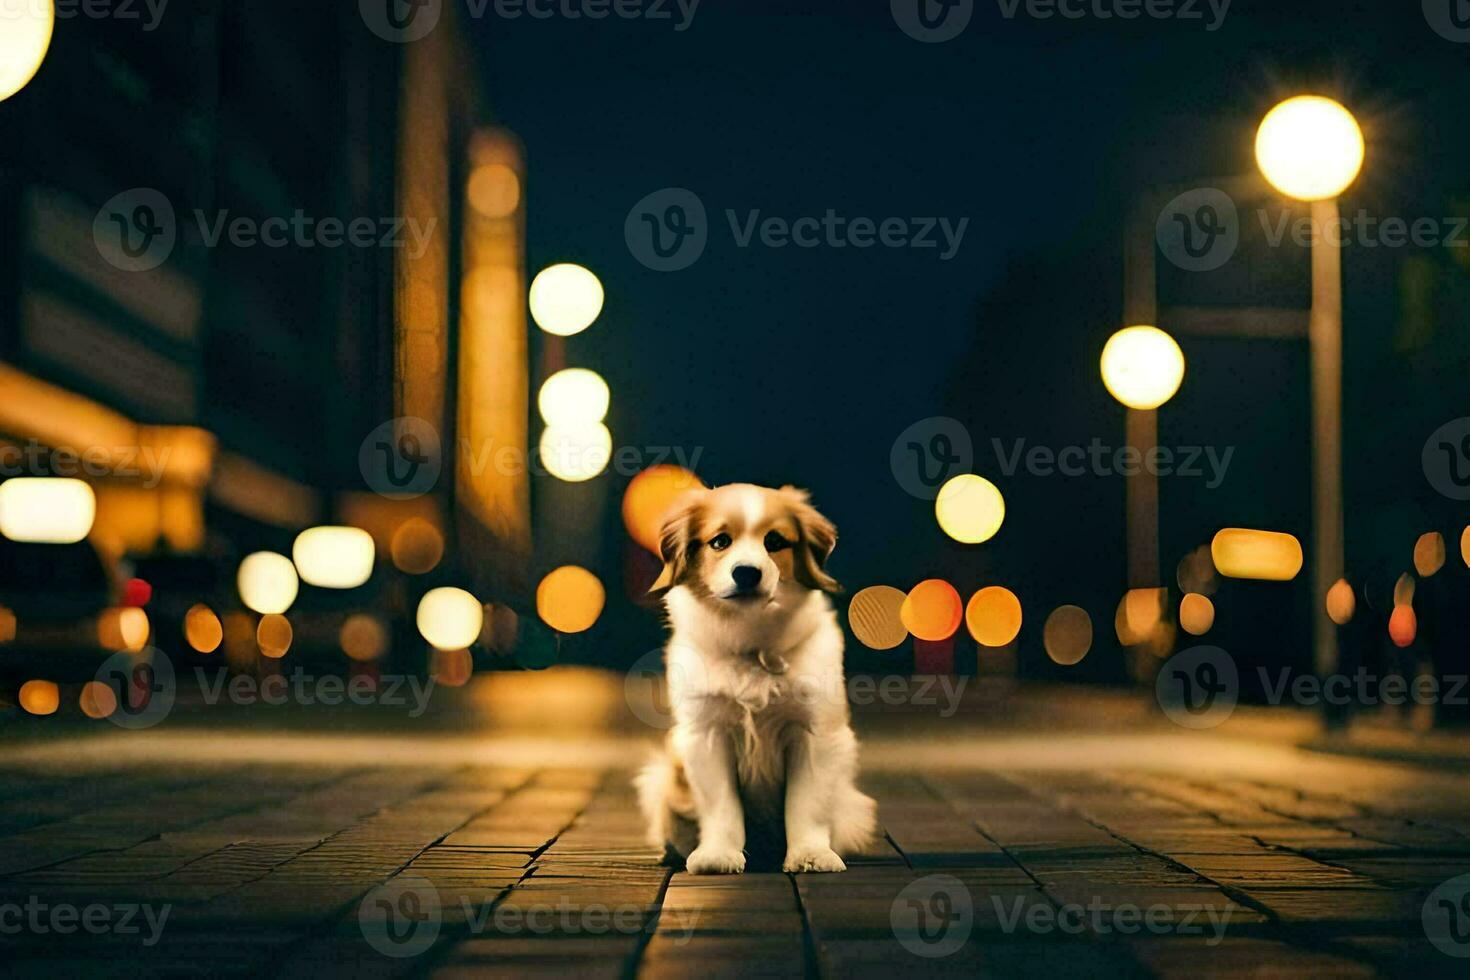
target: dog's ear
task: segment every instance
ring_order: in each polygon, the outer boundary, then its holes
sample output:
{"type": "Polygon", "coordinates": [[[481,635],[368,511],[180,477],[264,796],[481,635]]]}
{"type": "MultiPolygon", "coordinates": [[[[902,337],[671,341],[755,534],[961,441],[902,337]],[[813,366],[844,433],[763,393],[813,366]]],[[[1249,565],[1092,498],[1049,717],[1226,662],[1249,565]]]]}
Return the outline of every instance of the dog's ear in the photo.
{"type": "Polygon", "coordinates": [[[687,568],[694,531],[694,526],[700,515],[706,491],[700,489],[689,491],[679,498],[665,515],[660,529],[660,555],[664,563],[662,571],[649,590],[650,594],[661,596],[682,581],[687,568]]]}
{"type": "Polygon", "coordinates": [[[795,575],[798,580],[808,587],[834,593],[843,591],[841,585],[825,571],[825,565],[836,545],[837,533],[834,525],[811,505],[806,491],[788,485],[781,488],[781,492],[786,498],[799,529],[801,538],[796,547],[795,575]]]}

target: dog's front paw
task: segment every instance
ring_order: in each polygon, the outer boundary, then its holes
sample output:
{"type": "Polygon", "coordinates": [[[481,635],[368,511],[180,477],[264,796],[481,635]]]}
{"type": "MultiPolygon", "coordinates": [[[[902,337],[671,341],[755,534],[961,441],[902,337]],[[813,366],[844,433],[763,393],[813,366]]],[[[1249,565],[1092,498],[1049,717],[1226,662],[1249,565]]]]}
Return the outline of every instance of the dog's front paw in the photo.
{"type": "Polygon", "coordinates": [[[744,871],[746,860],[745,854],[740,849],[701,845],[692,852],[686,861],[686,870],[691,874],[739,874],[744,871]]]}
{"type": "Polygon", "coordinates": [[[837,853],[827,847],[807,847],[790,850],[783,864],[783,871],[790,873],[815,872],[841,872],[846,870],[846,865],[837,853]]]}

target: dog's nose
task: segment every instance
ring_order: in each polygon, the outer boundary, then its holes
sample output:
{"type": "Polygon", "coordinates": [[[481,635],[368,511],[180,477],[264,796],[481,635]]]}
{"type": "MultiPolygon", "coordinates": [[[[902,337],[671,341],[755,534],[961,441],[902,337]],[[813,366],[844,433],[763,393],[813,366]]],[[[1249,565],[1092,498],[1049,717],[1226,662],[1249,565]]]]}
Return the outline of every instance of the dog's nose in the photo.
{"type": "Polygon", "coordinates": [[[760,568],[752,565],[735,565],[732,570],[732,577],[737,589],[743,591],[753,590],[759,585],[762,577],[762,572],[760,568]]]}

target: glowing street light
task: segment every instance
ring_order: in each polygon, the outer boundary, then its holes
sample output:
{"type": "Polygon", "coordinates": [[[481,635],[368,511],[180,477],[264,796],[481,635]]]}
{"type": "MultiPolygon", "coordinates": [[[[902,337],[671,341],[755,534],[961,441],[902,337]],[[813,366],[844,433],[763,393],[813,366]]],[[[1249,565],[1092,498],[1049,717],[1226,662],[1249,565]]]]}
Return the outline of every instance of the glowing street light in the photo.
{"type": "Polygon", "coordinates": [[[83,481],[66,478],[20,478],[11,478],[0,485],[0,534],[13,541],[52,544],[71,544],[83,540],[91,531],[96,515],[96,499],[92,488],[83,481]]]}
{"type": "Polygon", "coordinates": [[[264,615],[277,615],[285,613],[295,601],[299,590],[297,569],[289,558],[273,552],[258,552],[248,556],[242,561],[237,574],[237,586],[243,604],[254,612],[264,615]]]}
{"type": "Polygon", "coordinates": [[[530,288],[529,303],[532,317],[541,329],[556,336],[570,336],[581,332],[591,325],[601,313],[605,297],[603,286],[596,275],[580,265],[564,263],[547,267],[535,277],[530,288]]]}
{"type": "Polygon", "coordinates": [[[416,624],[422,637],[435,649],[443,651],[455,651],[467,648],[479,638],[484,625],[484,607],[472,594],[459,588],[444,587],[431,590],[423,596],[417,609],[416,624]]]}
{"type": "Polygon", "coordinates": [[[605,380],[596,372],[581,368],[568,368],[555,373],[543,383],[538,396],[538,407],[543,420],[550,426],[599,423],[604,421],[610,405],[610,390],[605,380]]]}
{"type": "MultiPolygon", "coordinates": [[[[1118,331],[1106,342],[1100,360],[1100,372],[1105,387],[1126,409],[1127,446],[1144,458],[1156,447],[1158,427],[1156,410],[1177,394],[1185,373],[1185,358],[1177,342],[1169,334],[1155,326],[1140,323],[1118,331]]],[[[1161,585],[1158,551],[1158,474],[1153,468],[1144,466],[1128,477],[1126,497],[1129,587],[1153,589],[1161,585]]]]}
{"type": "Polygon", "coordinates": [[[311,585],[331,589],[353,589],[365,584],[372,575],[375,559],[375,544],[370,534],[359,527],[314,527],[302,532],[295,540],[293,550],[294,563],[301,579],[311,585]]]}
{"type": "Polygon", "coordinates": [[[990,540],[999,530],[1005,518],[1005,501],[1000,491],[992,482],[974,474],[961,474],[947,481],[941,489],[935,504],[936,517],[941,528],[948,536],[961,543],[975,544],[990,540]]]}
{"type": "MultiPolygon", "coordinates": [[[[1315,608],[1343,575],[1345,562],[1341,459],[1342,305],[1340,212],[1337,197],[1351,185],[1361,170],[1365,153],[1362,130],[1350,112],[1337,101],[1309,94],[1288,99],[1269,111],[1258,128],[1255,149],[1258,166],[1268,182],[1285,195],[1308,203],[1316,240],[1312,248],[1312,302],[1309,323],[1313,431],[1312,456],[1314,510],[1312,582],[1315,608]]],[[[1320,676],[1335,671],[1338,661],[1337,629],[1323,604],[1314,614],[1314,660],[1320,676]]]]}
{"type": "Polygon", "coordinates": [[[1177,342],[1165,331],[1151,325],[1136,325],[1120,330],[1109,339],[1101,355],[1100,366],[1104,384],[1115,399],[1130,409],[1144,411],[1158,409],[1178,391],[1185,373],[1185,359],[1177,342]]]}
{"type": "Polygon", "coordinates": [[[563,425],[550,425],[543,432],[539,445],[540,459],[550,475],[567,482],[585,482],[601,474],[609,464],[612,453],[612,435],[602,422],[592,422],[563,425]]]}
{"type": "Polygon", "coordinates": [[[8,4],[0,17],[5,27],[0,33],[0,102],[8,99],[27,85],[38,71],[48,52],[53,33],[55,12],[52,0],[32,0],[28,2],[8,4]]]}

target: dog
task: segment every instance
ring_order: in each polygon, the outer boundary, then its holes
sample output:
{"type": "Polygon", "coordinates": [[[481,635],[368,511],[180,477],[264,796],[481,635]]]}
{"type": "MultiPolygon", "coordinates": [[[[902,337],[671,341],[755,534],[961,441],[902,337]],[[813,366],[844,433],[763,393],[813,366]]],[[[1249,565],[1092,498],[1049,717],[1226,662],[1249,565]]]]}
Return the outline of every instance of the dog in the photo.
{"type": "Polygon", "coordinates": [[[843,679],[843,634],[828,596],[841,588],[823,568],[836,544],[836,528],[813,507],[805,490],[738,484],[690,492],[666,515],[659,535],[663,570],[650,592],[661,597],[672,632],[664,656],[673,723],[662,752],[634,780],[652,843],[693,874],[739,874],[750,855],[759,862],[780,860],[785,872],[839,872],[847,869],[841,855],[864,851],[875,835],[877,803],[857,789],[858,751],[843,679]]]}

